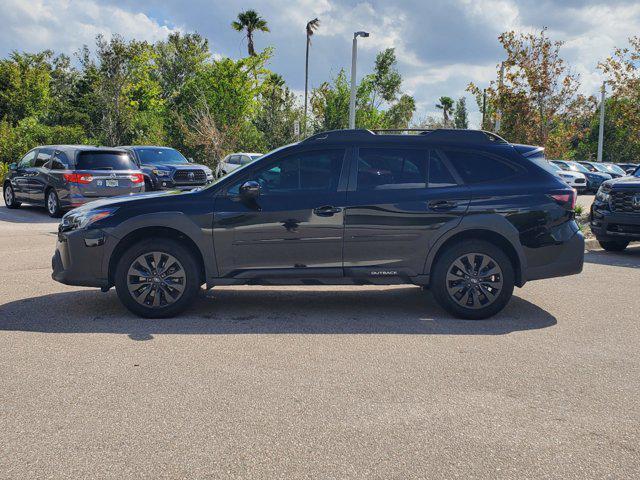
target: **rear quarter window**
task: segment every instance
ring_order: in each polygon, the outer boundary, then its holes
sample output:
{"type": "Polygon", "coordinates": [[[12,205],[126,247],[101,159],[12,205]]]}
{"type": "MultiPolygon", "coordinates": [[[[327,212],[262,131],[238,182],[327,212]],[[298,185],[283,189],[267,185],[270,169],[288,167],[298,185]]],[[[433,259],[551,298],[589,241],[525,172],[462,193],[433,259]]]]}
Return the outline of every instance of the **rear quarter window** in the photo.
{"type": "Polygon", "coordinates": [[[130,155],[124,152],[104,152],[94,151],[92,152],[80,152],[77,157],[76,162],[76,169],[83,170],[126,170],[137,169],[137,166],[130,156],[130,155]]]}
{"type": "Polygon", "coordinates": [[[521,172],[520,167],[503,158],[481,152],[469,150],[443,150],[446,156],[462,179],[466,184],[472,184],[499,181],[507,179],[515,176],[521,172]]]}

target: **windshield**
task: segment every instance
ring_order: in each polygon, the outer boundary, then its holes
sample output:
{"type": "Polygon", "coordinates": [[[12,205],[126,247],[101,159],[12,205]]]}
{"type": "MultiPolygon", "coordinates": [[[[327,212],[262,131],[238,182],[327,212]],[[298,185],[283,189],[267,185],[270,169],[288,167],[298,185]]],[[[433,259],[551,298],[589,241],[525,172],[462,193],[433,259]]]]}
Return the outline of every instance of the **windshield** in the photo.
{"type": "Polygon", "coordinates": [[[609,171],[615,173],[622,175],[626,175],[626,172],[618,166],[616,165],[610,164],[606,165],[606,166],[609,171]]]}
{"type": "Polygon", "coordinates": [[[589,173],[589,170],[582,165],[576,162],[567,162],[571,170],[576,171],[583,173],[589,173]]]}
{"type": "Polygon", "coordinates": [[[554,165],[560,169],[565,170],[570,170],[570,168],[569,164],[566,163],[561,161],[551,161],[551,164],[554,165]]]}
{"type": "Polygon", "coordinates": [[[79,154],[76,160],[76,164],[75,168],[79,170],[134,170],[138,168],[136,164],[128,154],[124,152],[100,151],[86,151],[79,154]]]}
{"type": "Polygon", "coordinates": [[[168,148],[157,148],[149,147],[147,148],[138,148],[135,150],[142,164],[162,164],[166,165],[185,164],[189,163],[187,159],[182,154],[176,150],[168,148]]]}
{"type": "Polygon", "coordinates": [[[593,166],[600,172],[609,174],[611,172],[605,167],[607,166],[597,163],[592,163],[591,165],[593,166]]]}

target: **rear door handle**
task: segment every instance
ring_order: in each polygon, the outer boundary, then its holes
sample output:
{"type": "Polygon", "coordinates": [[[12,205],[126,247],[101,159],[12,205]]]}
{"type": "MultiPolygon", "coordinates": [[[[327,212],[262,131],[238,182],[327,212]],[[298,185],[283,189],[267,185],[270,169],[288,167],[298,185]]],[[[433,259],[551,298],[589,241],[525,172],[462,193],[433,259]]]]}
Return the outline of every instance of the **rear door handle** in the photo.
{"type": "Polygon", "coordinates": [[[314,209],[313,208],[313,213],[317,215],[318,216],[322,216],[327,217],[332,216],[337,213],[341,213],[342,209],[337,207],[331,206],[322,206],[314,209]]]}
{"type": "Polygon", "coordinates": [[[458,203],[454,201],[439,200],[435,200],[428,203],[428,208],[435,211],[446,211],[451,210],[456,207],[458,203]]]}

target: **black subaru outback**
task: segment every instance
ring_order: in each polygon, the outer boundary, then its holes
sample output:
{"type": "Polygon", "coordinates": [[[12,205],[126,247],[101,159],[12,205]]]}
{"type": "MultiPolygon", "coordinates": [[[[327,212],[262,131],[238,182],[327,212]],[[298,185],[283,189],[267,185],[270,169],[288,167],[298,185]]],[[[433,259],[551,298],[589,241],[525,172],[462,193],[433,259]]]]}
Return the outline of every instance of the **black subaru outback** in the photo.
{"type": "Polygon", "coordinates": [[[137,197],[92,202],[65,215],[60,225],[57,246],[53,261],[53,278],[65,284],[99,287],[106,291],[114,284],[120,299],[132,312],[145,317],[165,317],[177,314],[191,304],[201,286],[232,285],[413,284],[430,288],[439,304],[455,316],[471,319],[488,318],[505,308],[514,288],[531,280],[579,273],[583,267],[584,241],[574,220],[575,192],[546,169],[542,148],[511,144],[490,132],[462,130],[435,130],[413,135],[376,133],[362,129],[319,133],[297,144],[282,147],[224,177],[207,188],[189,192],[148,193],[137,197]]]}

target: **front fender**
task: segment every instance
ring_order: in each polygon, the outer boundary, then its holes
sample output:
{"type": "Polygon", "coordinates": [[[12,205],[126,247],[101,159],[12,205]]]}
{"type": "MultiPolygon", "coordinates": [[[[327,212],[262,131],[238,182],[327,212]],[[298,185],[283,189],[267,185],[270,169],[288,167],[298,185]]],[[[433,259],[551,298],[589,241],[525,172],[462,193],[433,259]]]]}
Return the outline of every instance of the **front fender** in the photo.
{"type": "Polygon", "coordinates": [[[167,211],[142,214],[130,218],[105,232],[111,237],[111,241],[107,242],[108,248],[103,258],[103,271],[108,273],[111,256],[122,240],[136,231],[148,228],[164,228],[173,230],[187,237],[195,244],[203,259],[205,275],[207,280],[218,276],[217,267],[213,250],[212,233],[212,218],[210,214],[204,214],[199,217],[200,221],[196,221],[191,217],[181,212],[167,211]]]}

